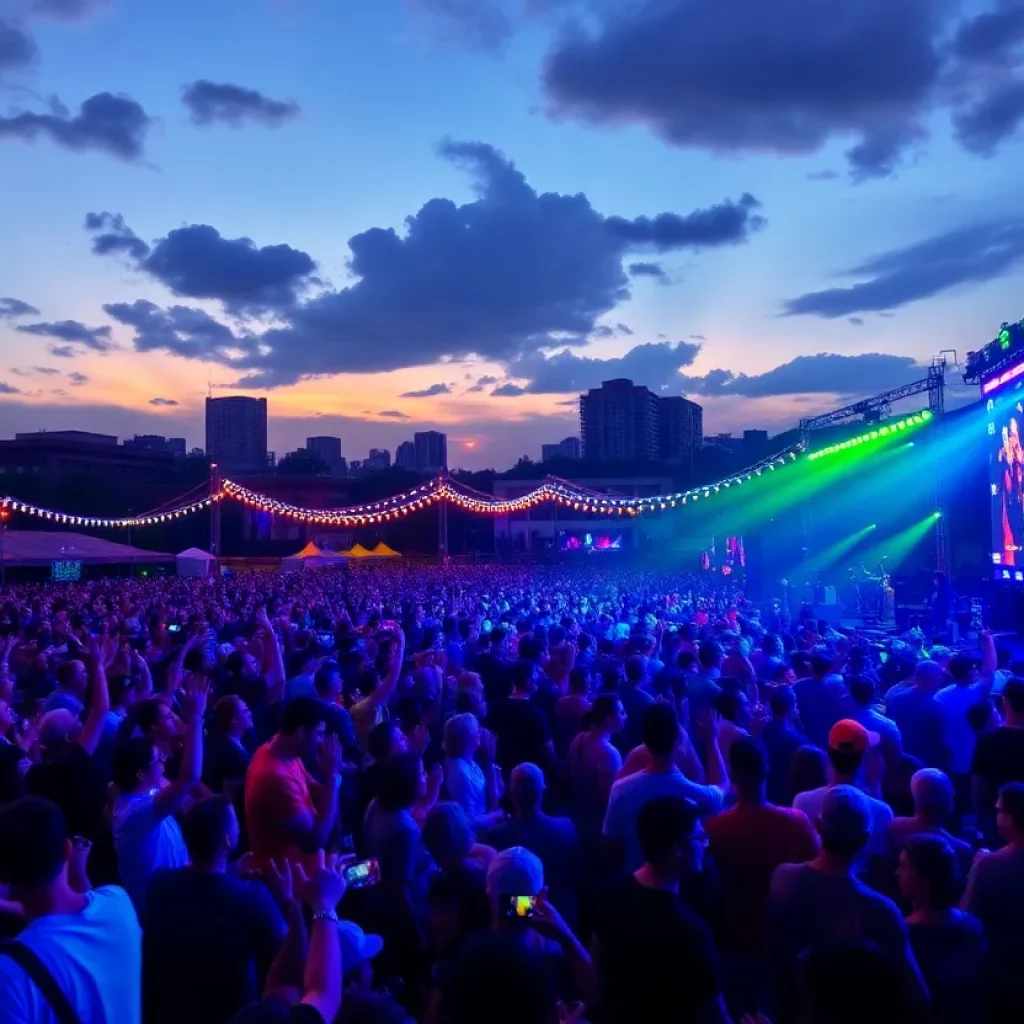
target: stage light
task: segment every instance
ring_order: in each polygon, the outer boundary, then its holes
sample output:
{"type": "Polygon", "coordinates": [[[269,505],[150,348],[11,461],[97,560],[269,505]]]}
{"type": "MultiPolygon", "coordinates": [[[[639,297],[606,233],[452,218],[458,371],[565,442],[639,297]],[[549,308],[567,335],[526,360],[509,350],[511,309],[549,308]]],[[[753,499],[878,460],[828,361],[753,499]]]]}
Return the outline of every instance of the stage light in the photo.
{"type": "Polygon", "coordinates": [[[941,518],[943,514],[941,511],[935,511],[933,514],[932,518],[935,519],[941,518]]]}

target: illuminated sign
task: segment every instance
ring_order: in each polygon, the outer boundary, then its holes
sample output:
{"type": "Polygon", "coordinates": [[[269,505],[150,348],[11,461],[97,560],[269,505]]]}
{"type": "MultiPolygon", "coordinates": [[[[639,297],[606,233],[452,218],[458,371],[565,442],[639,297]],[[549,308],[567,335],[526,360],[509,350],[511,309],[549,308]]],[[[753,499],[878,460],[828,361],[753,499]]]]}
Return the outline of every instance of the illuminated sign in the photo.
{"type": "Polygon", "coordinates": [[[1024,374],[1024,361],[1011,367],[998,376],[991,379],[982,384],[982,394],[986,395],[1024,374]]]}

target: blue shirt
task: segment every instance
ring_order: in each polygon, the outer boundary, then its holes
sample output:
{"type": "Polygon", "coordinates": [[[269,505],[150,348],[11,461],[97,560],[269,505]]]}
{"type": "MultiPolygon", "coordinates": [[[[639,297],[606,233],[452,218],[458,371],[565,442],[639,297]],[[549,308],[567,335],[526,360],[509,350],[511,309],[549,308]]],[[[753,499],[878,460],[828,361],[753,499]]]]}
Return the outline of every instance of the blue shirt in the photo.
{"type": "Polygon", "coordinates": [[[122,795],[115,801],[113,817],[113,835],[122,883],[139,912],[143,910],[146,892],[150,878],[157,869],[186,867],[189,862],[189,856],[177,821],[170,815],[159,817],[155,808],[156,789],[148,792],[122,795]]]}
{"type": "Polygon", "coordinates": [[[845,685],[840,681],[832,677],[821,680],[809,677],[798,681],[792,686],[796,697],[801,724],[809,742],[823,750],[828,750],[828,739],[831,729],[842,717],[841,702],[846,693],[845,685]]]}
{"type": "Polygon", "coordinates": [[[933,695],[915,688],[895,695],[888,701],[887,710],[901,733],[905,752],[923,761],[926,766],[948,771],[952,752],[945,708],[933,695]]]}

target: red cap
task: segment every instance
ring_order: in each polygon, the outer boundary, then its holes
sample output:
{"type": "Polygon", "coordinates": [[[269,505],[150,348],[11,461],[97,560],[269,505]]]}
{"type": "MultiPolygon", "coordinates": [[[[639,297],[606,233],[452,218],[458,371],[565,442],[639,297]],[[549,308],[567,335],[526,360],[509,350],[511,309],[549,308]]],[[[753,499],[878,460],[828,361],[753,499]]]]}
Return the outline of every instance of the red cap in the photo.
{"type": "Polygon", "coordinates": [[[876,746],[880,739],[879,734],[869,731],[863,725],[853,720],[845,719],[836,723],[832,728],[829,735],[829,749],[850,753],[865,753],[872,747],[876,746]]]}

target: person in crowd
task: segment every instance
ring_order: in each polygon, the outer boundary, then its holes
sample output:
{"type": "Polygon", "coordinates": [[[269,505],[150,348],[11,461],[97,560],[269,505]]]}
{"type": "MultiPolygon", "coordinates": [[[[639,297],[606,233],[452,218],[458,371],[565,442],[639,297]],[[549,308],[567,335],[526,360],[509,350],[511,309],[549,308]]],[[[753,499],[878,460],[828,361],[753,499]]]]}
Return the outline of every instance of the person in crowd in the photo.
{"type": "Polygon", "coordinates": [[[819,851],[818,834],[803,811],[775,806],[768,802],[766,788],[769,771],[765,751],[754,739],[737,739],[729,751],[729,771],[736,805],[707,821],[706,828],[710,843],[710,853],[720,873],[724,899],[722,930],[722,950],[729,958],[730,990],[736,992],[741,1007],[757,1006],[762,982],[759,969],[764,931],[764,910],[773,873],[781,864],[800,864],[814,859],[819,851]]]}
{"type": "Polygon", "coordinates": [[[900,752],[902,748],[902,738],[895,722],[883,715],[876,701],[877,691],[875,680],[865,675],[859,675],[847,680],[848,694],[843,700],[842,707],[844,717],[858,722],[871,732],[878,733],[884,753],[891,754],[900,752]]]}
{"type": "Polygon", "coordinates": [[[985,968],[986,994],[992,1021],[1010,1019],[1019,1009],[1019,985],[1014,973],[1024,957],[1024,935],[1020,923],[1024,914],[1024,782],[1005,783],[999,790],[996,803],[996,815],[999,834],[1005,845],[994,853],[980,851],[969,874],[961,908],[981,921],[989,945],[985,968]]]}
{"type": "Polygon", "coordinates": [[[508,796],[512,809],[511,817],[493,824],[480,833],[481,841],[499,851],[515,847],[527,848],[541,860],[547,885],[549,898],[564,919],[574,928],[578,919],[578,887],[582,869],[582,851],[575,825],[570,818],[545,814],[542,808],[545,792],[545,781],[543,773],[538,766],[527,763],[514,767],[510,777],[508,796]]]}
{"type": "Polygon", "coordinates": [[[337,925],[341,951],[341,962],[344,973],[341,1011],[333,1024],[414,1024],[403,1007],[388,994],[374,992],[374,971],[373,962],[383,949],[384,941],[379,935],[365,933],[359,925],[351,921],[341,920],[337,925]]]}
{"type": "Polygon", "coordinates": [[[203,723],[209,686],[201,677],[193,677],[183,703],[185,731],[182,761],[177,778],[171,783],[165,777],[165,758],[149,738],[139,736],[126,741],[114,752],[113,783],[117,791],[112,814],[114,841],[121,881],[141,915],[150,879],[156,869],[184,867],[188,862],[187,850],[175,814],[183,808],[201,779],[203,752],[203,723]]]}
{"type": "Polygon", "coordinates": [[[688,906],[682,879],[700,869],[707,841],[696,805],[678,796],[654,797],[639,810],[637,824],[642,861],[638,868],[615,883],[602,903],[594,945],[597,968],[604,982],[607,1019],[614,1024],[662,1019],[669,1008],[674,1020],[704,1024],[728,1024],[721,969],[710,931],[688,906]]]}
{"type": "Polygon", "coordinates": [[[803,950],[857,938],[871,941],[900,968],[900,991],[915,1005],[927,1004],[929,997],[909,943],[907,928],[897,907],[890,900],[864,885],[857,877],[857,866],[871,838],[872,814],[866,795],[851,785],[831,786],[824,795],[817,818],[822,850],[814,860],[802,865],[782,865],[773,873],[767,906],[766,946],[774,963],[779,1022],[797,1020],[799,981],[794,972],[803,950]]]}
{"type": "Polygon", "coordinates": [[[623,756],[642,743],[644,717],[647,710],[654,702],[654,698],[644,687],[647,681],[647,672],[646,659],[640,655],[634,655],[625,661],[624,670],[624,678],[618,689],[618,694],[626,714],[626,724],[624,729],[615,736],[615,742],[623,756]]]}
{"type": "Polygon", "coordinates": [[[769,706],[771,718],[760,731],[759,738],[768,758],[769,772],[767,783],[767,798],[775,805],[786,806],[791,802],[790,783],[791,768],[795,752],[807,744],[806,738],[796,725],[796,698],[791,686],[774,686],[769,695],[769,706]]]}
{"type": "Polygon", "coordinates": [[[566,760],[569,812],[584,843],[596,842],[601,834],[604,815],[611,789],[622,767],[622,758],[612,738],[625,727],[626,716],[621,700],[616,693],[599,693],[582,723],[584,728],[570,744],[566,760]]]}
{"type": "Polygon", "coordinates": [[[591,685],[591,674],[588,668],[577,664],[569,670],[567,692],[555,703],[553,716],[556,753],[562,761],[566,758],[568,747],[583,728],[583,723],[592,706],[590,697],[591,685]]]}
{"type": "Polygon", "coordinates": [[[900,731],[904,751],[921,760],[926,767],[937,768],[948,772],[952,755],[952,748],[946,711],[936,697],[944,678],[942,669],[937,663],[925,660],[917,664],[911,688],[899,693],[888,695],[886,707],[889,716],[900,731]]]}
{"type": "Polygon", "coordinates": [[[474,829],[483,829],[504,817],[504,812],[498,808],[498,778],[495,762],[495,739],[490,733],[485,733],[474,715],[468,713],[453,715],[444,725],[444,747],[446,756],[444,763],[444,783],[449,799],[460,805],[466,813],[474,829]],[[479,753],[483,766],[476,760],[479,753]]]}
{"type": "Polygon", "coordinates": [[[982,971],[986,943],[981,924],[976,918],[955,908],[962,890],[962,875],[957,855],[947,841],[939,835],[922,833],[910,837],[901,849],[898,873],[900,894],[911,910],[907,920],[911,946],[932,998],[934,1018],[944,1024],[968,1024],[976,1019],[983,1004],[982,971]]]}
{"type": "Polygon", "coordinates": [[[812,745],[808,744],[796,750],[792,758],[789,775],[789,787],[790,797],[785,804],[790,807],[799,795],[826,787],[829,779],[830,765],[826,752],[812,745]]]}
{"type": "Polygon", "coordinates": [[[897,817],[891,822],[889,831],[891,847],[897,854],[914,836],[929,835],[941,839],[953,852],[965,877],[973,858],[973,851],[969,845],[952,834],[948,828],[953,819],[955,794],[953,786],[948,776],[936,769],[922,769],[914,774],[911,780],[911,790],[914,802],[914,817],[897,817]]]}
{"type": "Polygon", "coordinates": [[[246,773],[252,756],[245,742],[253,728],[253,719],[251,711],[242,698],[236,695],[228,695],[219,699],[214,706],[210,728],[204,747],[203,782],[212,793],[224,794],[233,800],[243,793],[246,773]]]}
{"type": "Polygon", "coordinates": [[[341,780],[342,752],[339,737],[327,735],[322,701],[312,697],[297,697],[285,705],[279,732],[256,752],[247,772],[245,786],[245,815],[251,850],[258,864],[266,865],[273,861],[311,864],[318,851],[326,847],[335,829],[341,780]],[[304,759],[316,764],[320,778],[315,780],[307,770],[304,759]]]}
{"type": "Polygon", "coordinates": [[[643,741],[649,755],[647,766],[641,771],[617,781],[612,787],[602,830],[606,841],[610,861],[629,871],[635,871],[644,863],[636,828],[639,811],[644,804],[657,796],[675,796],[692,800],[703,814],[716,814],[722,809],[728,788],[726,773],[717,738],[718,719],[714,720],[708,738],[708,776],[711,783],[704,785],[692,782],[677,769],[675,758],[680,729],[676,712],[670,705],[655,704],[648,709],[644,719],[643,741]]]}
{"type": "Polygon", "coordinates": [[[865,804],[871,817],[871,825],[865,848],[866,855],[873,858],[885,858],[889,851],[889,829],[894,816],[890,807],[880,799],[880,777],[884,766],[878,748],[880,738],[852,720],[841,720],[831,728],[828,739],[829,782],[826,786],[800,794],[794,798],[793,807],[805,814],[811,822],[820,820],[821,810],[827,793],[836,786],[855,786],[864,790],[865,804]]]}
{"type": "Polygon", "coordinates": [[[990,634],[983,633],[981,639],[985,653],[981,662],[966,654],[956,654],[949,659],[947,671],[954,682],[938,691],[935,698],[943,708],[951,752],[948,770],[956,790],[958,810],[962,812],[970,808],[970,773],[976,741],[976,734],[968,719],[968,711],[974,704],[988,696],[992,688],[997,661],[994,642],[990,634]]]}
{"type": "Polygon", "coordinates": [[[239,840],[239,827],[234,808],[227,796],[217,794],[195,802],[183,816],[182,830],[190,861],[189,867],[157,869],[150,880],[141,921],[143,929],[143,1001],[146,1024],[173,1024],[186,1020],[204,1024],[220,1024],[258,997],[278,949],[285,936],[285,919],[263,882],[236,879],[228,864],[239,840]]]}
{"type": "Polygon", "coordinates": [[[6,1024],[46,1024],[57,1019],[54,1005],[66,1007],[62,1020],[103,1021],[141,1024],[142,936],[134,907],[125,891],[113,885],[92,890],[85,872],[89,843],[69,838],[66,823],[57,805],[44,799],[27,797],[0,811],[0,882],[12,902],[21,909],[26,924],[15,942],[0,947],[0,1020],[6,1024]]]}
{"type": "Polygon", "coordinates": [[[1012,677],[1004,684],[1002,697],[1004,720],[1002,726],[982,734],[978,738],[971,766],[973,802],[982,832],[990,842],[998,838],[998,825],[995,814],[996,798],[1001,787],[1007,783],[1024,781],[1024,678],[1012,677]]]}
{"type": "Polygon", "coordinates": [[[801,725],[810,742],[822,749],[826,748],[830,730],[842,717],[842,701],[846,694],[846,688],[841,678],[834,675],[831,658],[826,654],[816,651],[810,657],[810,675],[793,683],[801,725]]]}
{"type": "Polygon", "coordinates": [[[547,772],[554,768],[555,754],[548,718],[532,698],[536,689],[536,667],[531,661],[520,661],[512,667],[511,674],[513,685],[510,697],[496,705],[488,699],[493,721],[492,726],[496,736],[496,756],[505,784],[514,765],[526,762],[538,764],[547,772]]]}

